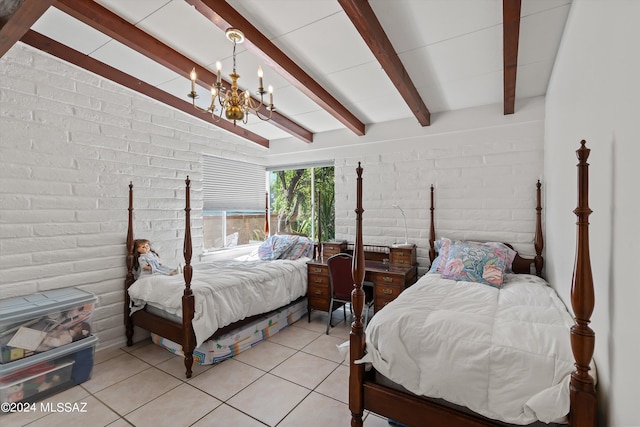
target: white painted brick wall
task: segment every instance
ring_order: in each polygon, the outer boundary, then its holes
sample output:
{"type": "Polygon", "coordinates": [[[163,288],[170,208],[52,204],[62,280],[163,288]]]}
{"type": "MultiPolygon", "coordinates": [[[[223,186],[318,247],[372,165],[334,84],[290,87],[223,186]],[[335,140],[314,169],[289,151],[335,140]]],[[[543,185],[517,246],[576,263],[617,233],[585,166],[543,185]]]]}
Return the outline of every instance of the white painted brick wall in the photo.
{"type": "Polygon", "coordinates": [[[192,227],[196,261],[202,243],[202,203],[201,158],[203,153],[247,161],[261,162],[264,148],[228,135],[214,127],[19,43],[0,59],[0,290],[2,299],[51,289],[75,286],[98,295],[98,305],[94,317],[94,331],[99,339],[99,348],[124,345],[123,311],[128,195],[129,180],[134,184],[134,227],[136,237],[149,238],[165,263],[175,265],[181,261],[184,227],[184,180],[188,174],[192,181],[192,227]]]}
{"type": "Polygon", "coordinates": [[[437,238],[443,236],[459,239],[499,240],[511,243],[524,254],[530,256],[534,254],[533,243],[535,228],[536,182],[543,174],[543,141],[544,123],[542,119],[504,126],[499,125],[434,136],[425,136],[409,141],[402,140],[385,142],[394,146],[393,152],[373,155],[365,147],[360,155],[351,151],[347,157],[340,157],[340,151],[336,150],[336,238],[353,241],[355,233],[355,199],[357,162],[363,162],[363,238],[365,243],[386,245],[404,242],[404,225],[401,213],[391,205],[398,204],[405,212],[409,243],[416,244],[421,274],[430,264],[428,257],[429,241],[429,185],[435,185],[435,226],[437,238]]]}

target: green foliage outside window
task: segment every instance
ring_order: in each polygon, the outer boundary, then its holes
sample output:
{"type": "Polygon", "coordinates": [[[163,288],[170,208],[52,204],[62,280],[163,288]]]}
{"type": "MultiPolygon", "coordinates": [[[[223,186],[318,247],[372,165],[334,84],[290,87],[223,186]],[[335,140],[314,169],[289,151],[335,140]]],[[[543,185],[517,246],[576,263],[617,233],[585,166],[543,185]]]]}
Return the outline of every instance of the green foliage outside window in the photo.
{"type": "Polygon", "coordinates": [[[322,240],[329,240],[335,237],[335,225],[334,166],[309,169],[287,170],[271,172],[270,182],[271,204],[271,224],[272,232],[292,232],[303,233],[317,239],[317,201],[320,200],[320,220],[322,231],[322,240]],[[312,179],[314,182],[315,194],[312,199],[312,179]]]}

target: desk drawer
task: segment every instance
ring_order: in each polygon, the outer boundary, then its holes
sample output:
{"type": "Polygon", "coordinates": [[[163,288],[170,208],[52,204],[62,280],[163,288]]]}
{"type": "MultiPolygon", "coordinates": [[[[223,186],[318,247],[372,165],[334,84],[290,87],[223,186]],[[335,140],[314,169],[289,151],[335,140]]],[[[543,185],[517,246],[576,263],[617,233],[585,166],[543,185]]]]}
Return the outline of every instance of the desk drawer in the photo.
{"type": "Polygon", "coordinates": [[[328,267],[325,265],[308,265],[308,273],[311,274],[315,274],[319,275],[328,276],[328,267]]]}
{"type": "Polygon", "coordinates": [[[403,285],[405,280],[403,275],[392,274],[388,273],[372,273],[367,279],[377,284],[388,285],[388,284],[403,285]]]}
{"type": "Polygon", "coordinates": [[[405,266],[411,266],[412,264],[410,257],[402,256],[404,255],[403,253],[395,254],[395,256],[392,256],[390,261],[392,265],[405,266]]]}
{"type": "Polygon", "coordinates": [[[308,295],[318,298],[330,298],[330,294],[329,277],[323,276],[309,275],[308,286],[308,295]]]}
{"type": "Polygon", "coordinates": [[[383,284],[377,283],[374,285],[375,293],[375,299],[387,299],[392,300],[396,298],[400,294],[404,288],[403,286],[391,284],[383,284]]]}
{"type": "Polygon", "coordinates": [[[320,265],[308,264],[308,290],[307,294],[308,298],[308,304],[309,310],[329,311],[331,297],[330,294],[330,286],[328,274],[328,269],[326,265],[320,265]]]}
{"type": "Polygon", "coordinates": [[[322,245],[322,255],[324,258],[328,258],[336,254],[344,252],[347,248],[347,242],[324,242],[322,245]]]}
{"type": "Polygon", "coordinates": [[[309,274],[308,277],[308,287],[309,289],[314,286],[317,286],[324,287],[328,289],[329,285],[329,277],[325,276],[309,274]]]}
{"type": "MultiPolygon", "coordinates": [[[[310,309],[325,311],[329,311],[330,300],[331,300],[329,287],[328,283],[323,283],[324,281],[317,283],[310,281],[308,288],[308,304],[310,309]]],[[[314,277],[328,281],[328,278],[321,276],[309,276],[314,277]]]]}
{"type": "Polygon", "coordinates": [[[415,246],[411,246],[407,247],[394,247],[390,248],[389,255],[391,265],[402,266],[409,266],[413,265],[417,263],[415,246]]]}
{"type": "Polygon", "coordinates": [[[329,311],[330,302],[330,298],[317,298],[310,294],[309,293],[308,300],[308,307],[310,310],[329,311]]]}
{"type": "MultiPolygon", "coordinates": [[[[314,294],[317,298],[321,296],[326,298],[330,297],[329,287],[328,283],[324,282],[310,282],[308,286],[308,293],[310,296],[314,294]]],[[[322,278],[320,275],[318,278],[326,280],[328,278],[322,278]]]]}

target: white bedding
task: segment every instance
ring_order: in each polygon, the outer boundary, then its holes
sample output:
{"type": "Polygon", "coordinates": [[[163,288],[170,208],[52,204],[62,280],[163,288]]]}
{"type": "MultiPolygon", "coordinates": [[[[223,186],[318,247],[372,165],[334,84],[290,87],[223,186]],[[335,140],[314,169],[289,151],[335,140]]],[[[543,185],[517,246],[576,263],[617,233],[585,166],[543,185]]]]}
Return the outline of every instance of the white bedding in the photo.
{"type": "MultiPolygon", "coordinates": [[[[194,264],[191,285],[195,302],[195,312],[193,324],[198,347],[218,329],[229,324],[249,316],[265,313],[278,308],[306,294],[307,288],[307,272],[306,263],[310,258],[301,258],[296,260],[251,261],[223,260],[194,264]]],[[[143,308],[146,303],[172,314],[182,318],[182,297],[185,286],[183,275],[168,276],[156,274],[150,275],[143,275],[128,288],[133,311],[143,308]]]]}
{"type": "Polygon", "coordinates": [[[374,316],[366,328],[366,354],[362,361],[372,363],[377,371],[415,394],[438,398],[463,406],[487,417],[515,424],[527,424],[538,420],[546,422],[563,421],[569,410],[569,380],[574,361],[570,345],[569,330],[574,321],[554,290],[543,279],[530,275],[508,275],[501,290],[482,284],[442,279],[439,274],[427,274],[374,316]]]}

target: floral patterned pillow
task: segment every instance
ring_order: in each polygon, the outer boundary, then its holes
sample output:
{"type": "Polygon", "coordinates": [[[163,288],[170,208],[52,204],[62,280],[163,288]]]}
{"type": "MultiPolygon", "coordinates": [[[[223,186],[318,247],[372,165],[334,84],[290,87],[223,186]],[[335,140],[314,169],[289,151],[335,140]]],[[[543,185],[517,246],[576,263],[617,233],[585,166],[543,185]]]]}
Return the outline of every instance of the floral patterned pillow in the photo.
{"type": "Polygon", "coordinates": [[[496,245],[491,245],[475,242],[455,242],[451,246],[441,274],[443,278],[459,281],[477,282],[498,288],[502,286],[504,273],[509,257],[507,251],[496,245]]]}
{"type": "Polygon", "coordinates": [[[429,273],[442,273],[444,266],[444,262],[441,262],[441,260],[447,260],[452,242],[450,239],[442,237],[440,240],[436,241],[434,245],[438,255],[434,260],[430,268],[429,273]]]}
{"type": "Polygon", "coordinates": [[[505,273],[509,274],[513,273],[512,268],[512,264],[515,257],[517,253],[516,251],[505,244],[500,242],[486,242],[485,244],[492,246],[496,246],[500,248],[506,252],[508,257],[507,262],[505,269],[505,273]]]}

